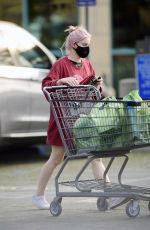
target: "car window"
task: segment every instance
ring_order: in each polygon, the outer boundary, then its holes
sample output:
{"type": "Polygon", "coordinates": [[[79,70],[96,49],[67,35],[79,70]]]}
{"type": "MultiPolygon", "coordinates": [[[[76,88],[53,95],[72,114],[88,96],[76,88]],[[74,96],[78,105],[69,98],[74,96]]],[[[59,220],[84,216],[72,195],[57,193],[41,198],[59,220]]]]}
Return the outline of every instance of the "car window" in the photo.
{"type": "Polygon", "coordinates": [[[22,30],[14,29],[15,30],[11,30],[3,31],[5,37],[4,41],[10,51],[13,55],[15,65],[25,67],[37,68],[46,69],[50,69],[52,64],[49,59],[47,55],[45,53],[36,42],[36,40],[32,39],[32,37],[22,30]]]}
{"type": "Polygon", "coordinates": [[[18,60],[22,66],[29,67],[45,69],[47,69],[51,68],[51,64],[52,65],[47,56],[42,50],[41,48],[36,45],[30,46],[31,47],[22,44],[22,46],[16,47],[16,52],[18,60]]]}
{"type": "Polygon", "coordinates": [[[3,50],[0,46],[0,65],[6,65],[11,66],[9,65],[14,66],[14,63],[12,58],[10,54],[8,49],[7,48],[3,48],[3,50]]]}
{"type": "Polygon", "coordinates": [[[0,31],[0,65],[9,65],[7,66],[11,65],[13,66],[15,65],[13,61],[12,57],[8,49],[6,43],[5,45],[5,41],[0,31]]]}

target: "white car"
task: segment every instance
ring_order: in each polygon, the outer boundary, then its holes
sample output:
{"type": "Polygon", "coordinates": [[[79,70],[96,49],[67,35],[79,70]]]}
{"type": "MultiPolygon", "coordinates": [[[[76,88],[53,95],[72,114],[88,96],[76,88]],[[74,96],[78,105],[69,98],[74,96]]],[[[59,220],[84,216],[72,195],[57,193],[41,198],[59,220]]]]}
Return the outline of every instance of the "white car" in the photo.
{"type": "Polygon", "coordinates": [[[13,23],[0,21],[0,146],[14,143],[17,144],[21,142],[19,141],[34,143],[45,143],[47,126],[49,115],[49,106],[45,99],[41,89],[41,81],[47,74],[52,65],[57,60],[54,56],[46,47],[27,31],[13,23]]]}

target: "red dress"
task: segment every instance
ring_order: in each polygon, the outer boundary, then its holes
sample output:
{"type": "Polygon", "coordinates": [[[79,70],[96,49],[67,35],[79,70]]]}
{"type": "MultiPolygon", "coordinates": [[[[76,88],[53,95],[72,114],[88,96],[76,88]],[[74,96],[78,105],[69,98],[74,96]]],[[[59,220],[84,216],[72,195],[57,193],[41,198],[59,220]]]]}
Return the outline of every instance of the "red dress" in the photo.
{"type": "MultiPolygon", "coordinates": [[[[43,79],[42,84],[42,89],[46,86],[54,86],[59,79],[68,77],[76,75],[78,75],[82,77],[82,79],[84,79],[90,76],[95,75],[95,73],[90,63],[87,59],[82,59],[82,65],[81,67],[77,67],[66,57],[62,57],[54,63],[47,76],[43,79]]],[[[50,117],[48,125],[47,134],[47,144],[59,146],[63,146],[59,132],[57,128],[56,121],[55,123],[54,117],[52,113],[50,113],[50,117]]]]}

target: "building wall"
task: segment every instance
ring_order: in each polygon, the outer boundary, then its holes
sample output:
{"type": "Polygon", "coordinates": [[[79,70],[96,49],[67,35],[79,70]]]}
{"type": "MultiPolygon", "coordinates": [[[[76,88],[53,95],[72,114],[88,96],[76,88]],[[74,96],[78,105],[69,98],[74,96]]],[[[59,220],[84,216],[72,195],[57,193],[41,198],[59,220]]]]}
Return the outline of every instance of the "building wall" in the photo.
{"type": "MultiPolygon", "coordinates": [[[[90,56],[89,58],[92,63],[92,64],[96,71],[97,76],[98,75],[103,73],[106,74],[106,80],[109,85],[113,84],[112,83],[112,72],[111,45],[111,12],[111,0],[97,0],[96,6],[90,6],[88,10],[89,12],[88,16],[89,14],[88,20],[89,18],[89,24],[88,28],[87,28],[92,35],[91,47],[91,51],[90,56]]],[[[85,7],[80,7],[79,10],[79,24],[81,24],[86,27],[86,12],[85,7]]]]}

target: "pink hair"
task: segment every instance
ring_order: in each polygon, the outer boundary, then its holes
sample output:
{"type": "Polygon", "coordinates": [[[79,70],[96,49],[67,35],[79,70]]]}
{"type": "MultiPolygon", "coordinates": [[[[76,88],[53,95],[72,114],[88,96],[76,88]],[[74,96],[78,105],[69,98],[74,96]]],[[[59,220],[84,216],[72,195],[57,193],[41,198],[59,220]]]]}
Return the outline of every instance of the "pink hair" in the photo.
{"type": "Polygon", "coordinates": [[[65,30],[65,32],[69,32],[69,34],[66,38],[65,44],[64,44],[66,49],[69,50],[72,46],[74,43],[78,43],[79,42],[85,38],[91,38],[91,34],[84,28],[82,26],[78,26],[74,27],[75,26],[69,26],[68,29],[65,30]]]}

